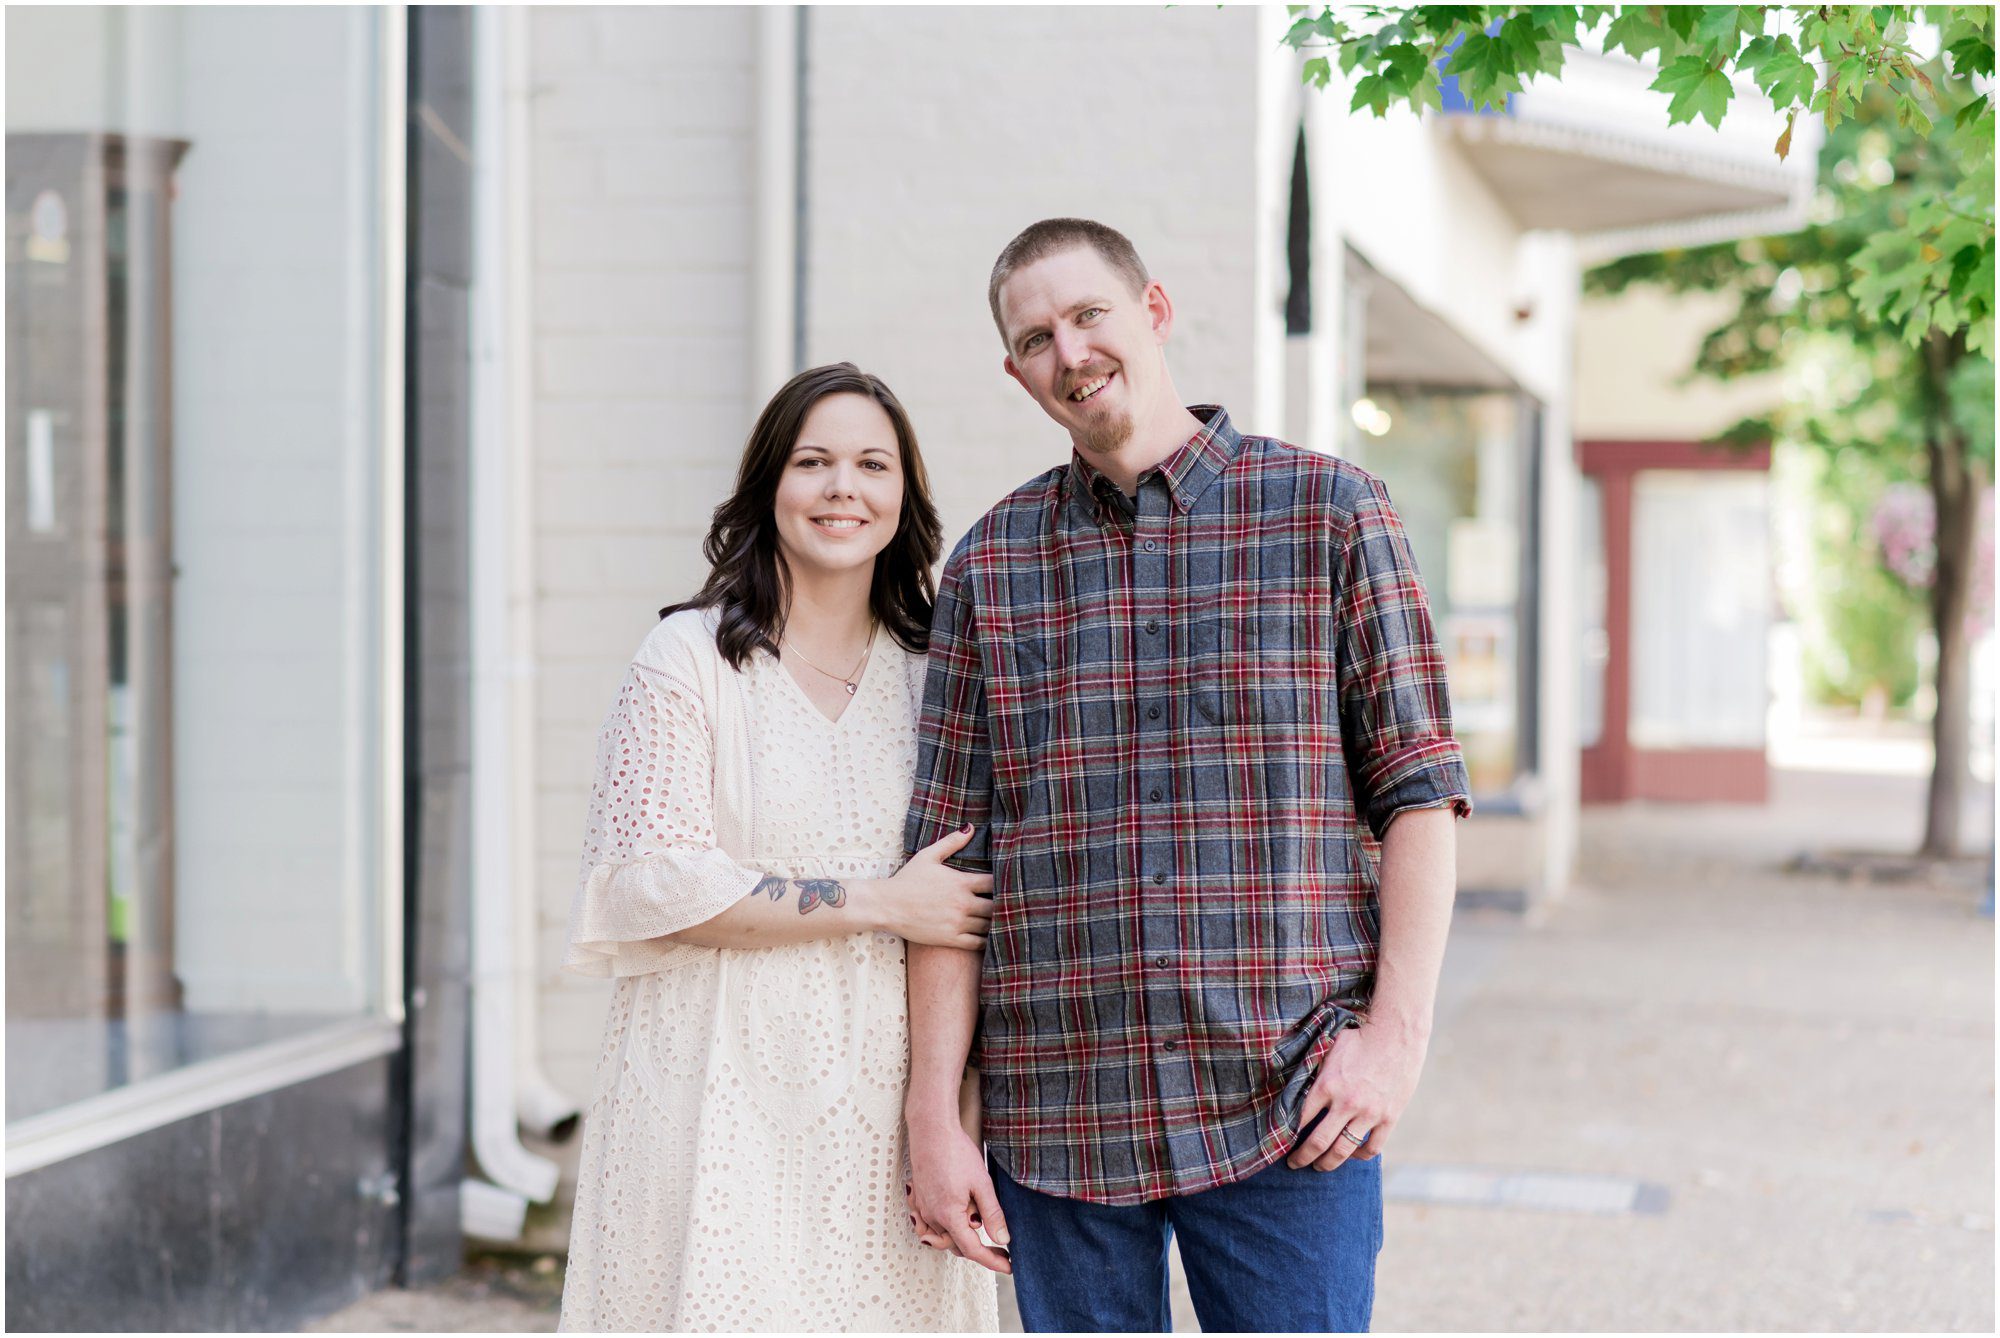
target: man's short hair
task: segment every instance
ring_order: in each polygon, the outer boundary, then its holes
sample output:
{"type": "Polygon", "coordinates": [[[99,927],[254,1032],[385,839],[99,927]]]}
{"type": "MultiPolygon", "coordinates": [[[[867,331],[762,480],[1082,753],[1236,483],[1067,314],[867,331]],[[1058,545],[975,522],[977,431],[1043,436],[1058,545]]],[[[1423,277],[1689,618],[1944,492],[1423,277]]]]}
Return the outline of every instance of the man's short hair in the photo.
{"type": "Polygon", "coordinates": [[[1151,281],[1148,272],[1131,241],[1117,230],[1092,220],[1076,218],[1048,218],[1032,224],[1007,244],[994,264],[989,280],[989,304],[995,324],[1005,341],[998,300],[1001,287],[1018,270],[1054,254],[1080,246],[1089,247],[1129,283],[1135,295],[1143,292],[1151,281]]]}

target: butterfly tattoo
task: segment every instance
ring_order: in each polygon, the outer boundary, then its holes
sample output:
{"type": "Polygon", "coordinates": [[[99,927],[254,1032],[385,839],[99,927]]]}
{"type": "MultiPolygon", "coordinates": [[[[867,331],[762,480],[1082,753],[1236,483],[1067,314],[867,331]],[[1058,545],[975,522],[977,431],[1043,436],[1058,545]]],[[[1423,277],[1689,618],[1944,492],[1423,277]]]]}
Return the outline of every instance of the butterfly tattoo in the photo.
{"type": "Polygon", "coordinates": [[[777,875],[766,875],[752,891],[751,897],[763,892],[774,902],[783,899],[789,885],[798,887],[798,911],[802,915],[821,905],[838,908],[844,904],[846,897],[844,885],[837,880],[824,878],[807,878],[788,880],[777,875]]]}
{"type": "Polygon", "coordinates": [[[802,915],[821,905],[837,908],[844,904],[846,896],[844,885],[837,880],[821,878],[794,879],[799,891],[798,911],[802,915]]]}

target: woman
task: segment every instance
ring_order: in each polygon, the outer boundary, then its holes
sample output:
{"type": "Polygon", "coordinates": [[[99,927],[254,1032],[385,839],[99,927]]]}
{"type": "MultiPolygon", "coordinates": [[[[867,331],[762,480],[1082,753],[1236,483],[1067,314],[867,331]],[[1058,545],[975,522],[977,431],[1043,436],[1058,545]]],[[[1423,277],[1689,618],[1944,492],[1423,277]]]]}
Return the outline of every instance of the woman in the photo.
{"type": "Polygon", "coordinates": [[[664,616],[638,650],[603,729],[566,967],[617,980],[585,1134],[561,1323],[563,1330],[994,1330],[997,1326],[994,1280],[978,1266],[920,1244],[906,1213],[901,1109],[908,1062],[903,942],[981,947],[991,880],[945,866],[967,833],[900,860],[940,530],[914,434],[900,404],[880,380],[844,363],[803,372],[780,390],[754,425],[733,495],[718,508],[703,550],[713,570],[698,595],[664,616]]]}

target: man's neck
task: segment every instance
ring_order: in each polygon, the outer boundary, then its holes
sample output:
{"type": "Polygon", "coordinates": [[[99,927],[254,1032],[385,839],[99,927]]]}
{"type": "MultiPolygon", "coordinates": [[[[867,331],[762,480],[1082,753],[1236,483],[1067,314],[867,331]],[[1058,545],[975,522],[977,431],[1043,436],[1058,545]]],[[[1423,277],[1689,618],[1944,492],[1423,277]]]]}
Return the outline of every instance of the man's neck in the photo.
{"type": "Polygon", "coordinates": [[[1164,461],[1203,428],[1203,422],[1184,407],[1177,397],[1163,402],[1162,410],[1149,421],[1136,426],[1132,435],[1118,451],[1109,455],[1078,450],[1083,458],[1129,496],[1136,494],[1139,476],[1164,461]]]}

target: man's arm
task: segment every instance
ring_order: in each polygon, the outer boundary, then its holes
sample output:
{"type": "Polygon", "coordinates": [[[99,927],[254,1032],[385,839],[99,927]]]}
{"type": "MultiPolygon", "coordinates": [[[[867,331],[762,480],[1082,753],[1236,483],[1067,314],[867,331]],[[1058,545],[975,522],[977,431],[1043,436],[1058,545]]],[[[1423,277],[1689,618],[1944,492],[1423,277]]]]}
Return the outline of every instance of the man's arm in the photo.
{"type": "Polygon", "coordinates": [[[955,1252],[998,1272],[1012,1271],[1006,1255],[983,1244],[977,1235],[980,1225],[1004,1248],[1009,1236],[980,1148],[962,1126],[959,1096],[976,1020],[980,958],[977,952],[912,944],[907,956],[911,1064],[905,1107],[912,1168],[912,1203],[921,1233],[950,1237],[955,1252]]]}
{"type": "Polygon", "coordinates": [[[1332,1170],[1350,1155],[1378,1156],[1416,1089],[1427,1051],[1439,973],[1455,891],[1455,818],[1471,811],[1461,751],[1452,731],[1445,664],[1429,614],[1428,600],[1402,525],[1378,480],[1356,494],[1342,556],[1336,660],[1342,695],[1342,735],[1359,815],[1383,842],[1377,890],[1379,917],[1375,980],[1364,1024],[1338,1033],[1302,1108],[1305,1120],[1324,1108],[1323,1120],[1287,1159],[1292,1166],[1332,1170]]]}
{"type": "Polygon", "coordinates": [[[1417,1088],[1430,1039],[1437,986],[1455,892],[1455,834],[1451,807],[1405,810],[1392,818],[1383,839],[1379,889],[1380,919],[1376,982],[1368,1015],[1362,1026],[1339,1033],[1303,1105],[1302,1122],[1324,1107],[1326,1118],[1288,1157],[1290,1166],[1333,1170],[1348,1156],[1377,1157],[1417,1088]],[[1361,1149],[1340,1131],[1349,1128],[1368,1139],[1361,1149]]]}
{"type": "MultiPolygon", "coordinates": [[[[978,1014],[979,953],[912,943],[906,955],[912,1066],[905,1108],[912,1168],[911,1204],[919,1235],[949,1241],[951,1250],[998,1272],[1010,1271],[1006,1255],[979,1241],[979,1225],[1004,1246],[1008,1237],[981,1149],[959,1123],[959,1094],[978,1014]]],[[[918,724],[918,758],[905,834],[905,848],[914,851],[946,832],[971,824],[975,834],[953,857],[953,867],[989,874],[988,833],[993,787],[984,676],[970,591],[964,586],[962,547],[947,563],[940,578],[930,640],[924,697],[918,724]]]]}

